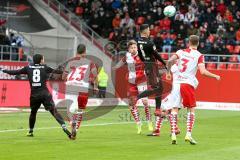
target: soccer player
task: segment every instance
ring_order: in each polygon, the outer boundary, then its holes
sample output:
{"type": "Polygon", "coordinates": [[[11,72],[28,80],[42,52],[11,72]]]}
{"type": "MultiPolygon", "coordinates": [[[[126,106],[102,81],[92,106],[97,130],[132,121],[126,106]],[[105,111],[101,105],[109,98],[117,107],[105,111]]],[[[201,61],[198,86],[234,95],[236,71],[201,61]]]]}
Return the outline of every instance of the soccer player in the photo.
{"type": "MultiPolygon", "coordinates": [[[[137,100],[137,96],[138,94],[143,92],[143,91],[147,90],[147,81],[144,69],[144,64],[138,56],[137,45],[136,41],[131,39],[128,43],[128,51],[125,56],[119,62],[114,68],[115,69],[119,68],[125,64],[127,64],[128,68],[128,92],[129,104],[129,108],[134,119],[137,124],[138,131],[136,132],[140,135],[142,130],[141,128],[142,124],[139,117],[139,113],[137,105],[136,106],[137,100]]],[[[153,126],[152,125],[150,109],[148,103],[148,98],[142,98],[142,102],[144,106],[145,111],[146,119],[148,123],[148,128],[151,132],[153,130],[153,126]]]]}
{"type": "Polygon", "coordinates": [[[3,72],[12,75],[27,74],[28,76],[29,81],[31,89],[30,102],[31,111],[29,119],[29,131],[26,135],[32,137],[38,109],[39,109],[41,104],[43,104],[46,110],[50,112],[61,126],[63,130],[68,136],[71,140],[71,134],[68,130],[65,124],[64,120],[55,107],[55,105],[51,95],[46,85],[46,82],[48,78],[48,74],[53,72],[61,74],[63,71],[59,70],[55,70],[48,66],[44,64],[44,56],[40,54],[35,54],[33,57],[33,64],[26,66],[23,68],[19,70],[3,70],[3,72]]]}
{"type": "Polygon", "coordinates": [[[138,95],[138,99],[149,96],[155,94],[155,98],[156,108],[155,113],[156,119],[160,119],[162,112],[161,108],[162,94],[163,89],[161,77],[159,70],[158,62],[161,62],[164,66],[166,69],[166,64],[165,62],[158,53],[154,44],[149,38],[150,34],[150,30],[148,24],[142,24],[140,27],[140,36],[137,41],[138,46],[138,50],[139,56],[144,63],[145,65],[145,70],[147,77],[147,83],[152,88],[145,91],[138,95]]]}
{"type": "MultiPolygon", "coordinates": [[[[161,108],[162,110],[162,116],[158,116],[156,117],[155,126],[155,130],[150,134],[147,136],[159,136],[160,134],[160,130],[165,116],[169,117],[169,113],[171,113],[171,109],[175,106],[175,108],[181,108],[181,102],[180,104],[176,104],[177,101],[174,100],[180,97],[176,97],[176,89],[175,84],[176,86],[176,80],[179,74],[179,70],[178,69],[177,64],[174,64],[171,68],[171,72],[173,76],[172,87],[171,93],[166,97],[162,100],[161,108]]],[[[176,134],[180,134],[180,131],[177,126],[176,133],[176,134]]]]}
{"type": "Polygon", "coordinates": [[[70,106],[69,111],[72,115],[71,120],[72,118],[72,138],[76,140],[77,130],[79,129],[81,122],[83,118],[83,114],[87,104],[88,100],[88,95],[90,83],[92,79],[94,83],[94,90],[97,90],[97,85],[96,80],[97,74],[97,70],[96,66],[91,60],[87,59],[86,54],[86,46],[83,44],[79,44],[77,48],[77,51],[76,56],[69,60],[65,68],[64,75],[63,73],[63,78],[66,82],[66,92],[74,93],[77,94],[77,99],[78,103],[79,104],[75,105],[74,104],[70,106]]]}
{"type": "MultiPolygon", "coordinates": [[[[167,67],[168,68],[167,79],[171,79],[171,75],[169,69],[175,60],[178,60],[178,64],[179,74],[176,80],[176,98],[174,100],[176,104],[180,104],[182,100],[182,102],[183,106],[187,108],[188,113],[187,114],[187,132],[185,137],[185,141],[190,143],[191,144],[197,144],[197,143],[192,137],[192,130],[194,125],[195,119],[195,112],[196,102],[194,85],[196,84],[197,78],[196,80],[196,75],[197,69],[199,69],[201,74],[208,77],[215,78],[216,80],[220,80],[220,76],[214,74],[206,70],[204,63],[204,57],[197,49],[197,48],[199,44],[199,37],[195,35],[191,35],[189,38],[189,48],[181,50],[179,50],[168,60],[167,67]]],[[[177,144],[176,133],[177,120],[178,108],[175,107],[177,106],[172,106],[175,108],[173,108],[169,117],[170,119],[172,144],[177,144]]]]}

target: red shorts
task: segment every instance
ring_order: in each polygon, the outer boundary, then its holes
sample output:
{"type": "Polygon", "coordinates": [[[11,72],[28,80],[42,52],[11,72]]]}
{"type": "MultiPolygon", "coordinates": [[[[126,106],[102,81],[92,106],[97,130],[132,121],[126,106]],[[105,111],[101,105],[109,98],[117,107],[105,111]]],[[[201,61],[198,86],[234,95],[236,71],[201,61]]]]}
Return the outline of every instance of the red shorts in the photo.
{"type": "Polygon", "coordinates": [[[128,97],[135,97],[139,94],[148,89],[147,83],[146,81],[138,84],[136,84],[128,83],[128,97]]]}
{"type": "Polygon", "coordinates": [[[180,91],[183,102],[182,101],[183,106],[189,108],[196,107],[196,104],[195,91],[194,87],[189,84],[181,84],[180,87],[180,91]]]}
{"type": "Polygon", "coordinates": [[[128,83],[128,97],[134,97],[138,95],[138,89],[136,84],[134,84],[128,83]]]}
{"type": "Polygon", "coordinates": [[[86,107],[88,100],[88,93],[84,93],[80,92],[78,98],[78,108],[81,109],[86,109],[86,107]]]}

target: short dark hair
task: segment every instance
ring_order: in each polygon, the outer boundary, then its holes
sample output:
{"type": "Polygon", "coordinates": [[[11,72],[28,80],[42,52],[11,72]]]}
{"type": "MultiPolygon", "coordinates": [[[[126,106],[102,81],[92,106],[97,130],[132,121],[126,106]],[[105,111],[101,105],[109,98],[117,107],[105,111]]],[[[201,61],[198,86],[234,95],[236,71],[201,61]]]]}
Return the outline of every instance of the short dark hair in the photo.
{"type": "Polygon", "coordinates": [[[144,31],[145,29],[149,28],[149,25],[147,24],[142,24],[140,27],[140,32],[144,31]]]}
{"type": "Polygon", "coordinates": [[[190,35],[189,39],[189,43],[194,46],[198,46],[199,42],[199,36],[195,35],[190,35]]]}
{"type": "Polygon", "coordinates": [[[127,44],[128,49],[131,45],[137,45],[137,42],[134,40],[130,40],[127,44]]]}
{"type": "Polygon", "coordinates": [[[83,44],[79,44],[77,48],[77,53],[79,54],[83,54],[86,50],[86,46],[83,44]]]}
{"type": "Polygon", "coordinates": [[[42,59],[43,59],[43,55],[39,54],[35,54],[34,56],[33,54],[33,60],[34,64],[40,64],[42,59]]]}

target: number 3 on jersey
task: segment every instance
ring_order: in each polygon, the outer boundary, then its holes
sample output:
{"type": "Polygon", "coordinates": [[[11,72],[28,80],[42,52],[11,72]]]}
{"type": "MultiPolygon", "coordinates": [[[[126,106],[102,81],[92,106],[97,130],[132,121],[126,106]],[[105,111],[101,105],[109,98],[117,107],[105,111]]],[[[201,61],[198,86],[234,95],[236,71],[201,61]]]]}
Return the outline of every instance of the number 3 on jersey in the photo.
{"type": "Polygon", "coordinates": [[[187,68],[187,64],[189,61],[190,60],[184,58],[182,59],[181,60],[182,64],[181,62],[182,70],[181,68],[180,72],[185,72],[187,68]]]}
{"type": "Polygon", "coordinates": [[[82,66],[78,68],[74,67],[71,67],[72,71],[71,74],[68,79],[69,81],[73,81],[74,80],[79,81],[83,80],[87,69],[87,67],[84,67],[82,66]]]}

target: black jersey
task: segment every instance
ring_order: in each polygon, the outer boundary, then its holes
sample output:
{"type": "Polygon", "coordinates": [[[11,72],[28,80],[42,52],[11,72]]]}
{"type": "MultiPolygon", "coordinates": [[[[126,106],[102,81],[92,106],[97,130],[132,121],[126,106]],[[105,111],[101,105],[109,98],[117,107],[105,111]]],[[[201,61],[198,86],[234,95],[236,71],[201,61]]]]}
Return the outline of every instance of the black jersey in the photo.
{"type": "Polygon", "coordinates": [[[140,37],[140,39],[139,37],[137,41],[138,51],[139,57],[140,57],[142,61],[148,64],[149,63],[155,63],[157,60],[164,64],[166,67],[166,63],[165,62],[158,53],[156,49],[156,47],[152,41],[145,37],[140,37]]]}
{"type": "Polygon", "coordinates": [[[140,37],[137,41],[138,50],[138,54],[141,59],[145,64],[145,71],[147,76],[148,84],[153,87],[158,86],[160,86],[161,82],[161,75],[159,71],[159,67],[157,63],[157,61],[160,61],[165,67],[166,69],[166,64],[165,62],[158,53],[154,44],[152,41],[145,37],[140,37]]]}
{"type": "Polygon", "coordinates": [[[23,74],[27,74],[31,89],[31,94],[37,94],[37,92],[45,90],[46,91],[48,91],[46,83],[47,79],[48,81],[48,76],[49,74],[54,72],[59,74],[63,72],[59,70],[55,70],[50,67],[46,65],[36,64],[33,65],[25,66],[24,68],[17,70],[3,70],[4,73],[7,73],[11,75],[23,74]]]}

